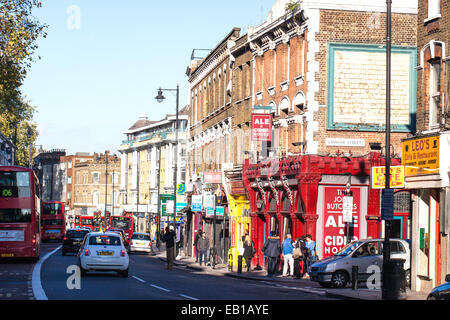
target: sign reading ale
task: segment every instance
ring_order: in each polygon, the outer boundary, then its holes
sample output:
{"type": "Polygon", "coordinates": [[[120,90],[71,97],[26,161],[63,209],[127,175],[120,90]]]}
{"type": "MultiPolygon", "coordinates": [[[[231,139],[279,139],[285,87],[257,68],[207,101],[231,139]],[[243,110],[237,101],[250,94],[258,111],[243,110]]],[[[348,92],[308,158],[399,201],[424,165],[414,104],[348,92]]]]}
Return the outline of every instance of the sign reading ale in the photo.
{"type": "Polygon", "coordinates": [[[272,114],[265,114],[253,113],[251,116],[251,133],[252,141],[272,141],[272,114]]]}

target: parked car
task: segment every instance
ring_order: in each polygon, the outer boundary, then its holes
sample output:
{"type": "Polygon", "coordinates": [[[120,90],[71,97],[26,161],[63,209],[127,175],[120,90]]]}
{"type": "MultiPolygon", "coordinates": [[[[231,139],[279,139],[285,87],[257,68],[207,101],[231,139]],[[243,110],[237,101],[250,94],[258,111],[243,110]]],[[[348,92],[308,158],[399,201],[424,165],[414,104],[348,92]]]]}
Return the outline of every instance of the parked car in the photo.
{"type": "Polygon", "coordinates": [[[152,244],[150,236],[150,234],[146,233],[138,233],[134,232],[132,236],[130,242],[130,252],[145,252],[150,253],[152,250],[152,244]]]}
{"type": "Polygon", "coordinates": [[[427,298],[427,300],[450,300],[450,274],[447,274],[445,278],[445,283],[442,284],[434,288],[429,294],[427,298]]]}
{"type": "Polygon", "coordinates": [[[94,232],[88,234],[85,238],[78,254],[78,266],[80,267],[81,275],[83,276],[90,271],[110,271],[108,270],[116,271],[124,277],[128,277],[129,257],[122,238],[119,234],[112,232],[94,232]]]}
{"type": "Polygon", "coordinates": [[[63,239],[62,248],[62,255],[65,256],[67,252],[73,252],[77,253],[79,249],[80,248],[85,236],[90,232],[90,230],[78,229],[68,229],[63,239]]]}
{"type": "MultiPolygon", "coordinates": [[[[335,254],[313,264],[309,274],[312,281],[317,281],[322,287],[345,287],[351,280],[352,270],[352,266],[358,266],[358,282],[365,281],[373,274],[373,267],[378,267],[382,272],[383,260],[383,245],[384,239],[366,239],[352,242],[344,247],[342,250],[335,254]]],[[[404,267],[407,286],[410,282],[410,247],[407,241],[400,239],[390,239],[391,259],[405,259],[404,267]]]]}

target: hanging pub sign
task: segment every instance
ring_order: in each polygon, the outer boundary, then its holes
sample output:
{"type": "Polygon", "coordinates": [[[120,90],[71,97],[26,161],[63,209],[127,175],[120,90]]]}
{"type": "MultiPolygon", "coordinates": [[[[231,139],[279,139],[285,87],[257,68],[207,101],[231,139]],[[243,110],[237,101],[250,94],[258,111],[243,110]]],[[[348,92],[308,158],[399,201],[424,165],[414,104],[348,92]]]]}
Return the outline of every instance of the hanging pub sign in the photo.
{"type": "Polygon", "coordinates": [[[272,114],[252,113],[251,118],[251,133],[252,141],[272,141],[272,114]]]}

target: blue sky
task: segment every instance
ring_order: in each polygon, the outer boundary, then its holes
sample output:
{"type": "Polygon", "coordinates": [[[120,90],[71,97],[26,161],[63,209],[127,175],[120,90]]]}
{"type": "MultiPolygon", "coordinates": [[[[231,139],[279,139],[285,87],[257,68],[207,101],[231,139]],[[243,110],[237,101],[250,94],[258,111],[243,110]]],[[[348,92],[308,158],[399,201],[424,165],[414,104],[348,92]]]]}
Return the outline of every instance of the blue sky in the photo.
{"type": "Polygon", "coordinates": [[[241,35],[250,26],[256,26],[264,21],[275,0],[240,0],[216,1],[212,0],[172,1],[136,0],[125,1],[111,0],[44,0],[43,8],[34,11],[40,21],[49,25],[47,38],[40,38],[37,53],[42,58],[34,63],[23,86],[24,95],[37,109],[34,119],[38,126],[39,136],[36,144],[42,144],[45,149],[66,149],[67,155],[79,152],[102,152],[107,149],[116,152],[125,136],[121,133],[134,123],[142,112],[146,112],[150,120],[159,120],[169,113],[175,113],[175,95],[166,91],[166,101],[159,105],[154,98],[159,87],[174,88],[180,84],[180,108],[188,103],[188,80],[185,72],[190,60],[191,53],[194,48],[213,48],[235,27],[241,28],[241,35]]]}

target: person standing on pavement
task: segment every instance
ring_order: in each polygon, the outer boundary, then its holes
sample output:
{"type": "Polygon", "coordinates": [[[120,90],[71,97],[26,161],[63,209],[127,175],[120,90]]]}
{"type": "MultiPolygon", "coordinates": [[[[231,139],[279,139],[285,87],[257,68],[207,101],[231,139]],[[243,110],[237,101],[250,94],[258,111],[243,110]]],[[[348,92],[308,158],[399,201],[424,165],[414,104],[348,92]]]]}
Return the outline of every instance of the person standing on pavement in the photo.
{"type": "Polygon", "coordinates": [[[301,270],[302,272],[301,266],[301,262],[303,258],[303,253],[301,247],[301,239],[299,238],[297,238],[295,243],[294,246],[293,256],[294,262],[294,276],[296,279],[300,279],[301,277],[301,270]]]}
{"type": "Polygon", "coordinates": [[[198,239],[197,244],[197,248],[199,256],[199,263],[201,267],[203,260],[206,266],[207,263],[207,253],[209,249],[210,243],[209,245],[209,240],[206,236],[206,232],[202,232],[201,238],[198,239]]]}
{"type": "Polygon", "coordinates": [[[245,259],[245,263],[247,267],[247,272],[251,271],[250,270],[251,264],[251,260],[253,257],[255,253],[255,251],[254,242],[251,240],[249,235],[246,235],[243,245],[244,250],[243,257],[245,259]]]}
{"type": "Polygon", "coordinates": [[[175,239],[176,235],[174,231],[174,227],[172,226],[167,226],[165,232],[165,233],[162,238],[162,240],[166,245],[167,268],[167,269],[172,271],[175,257],[175,247],[174,249],[175,243],[175,239]]]}
{"type": "Polygon", "coordinates": [[[272,231],[267,239],[264,244],[262,251],[264,254],[268,259],[268,265],[267,272],[268,272],[267,276],[270,277],[276,272],[278,261],[281,251],[280,237],[277,236],[275,231],[272,231]]]}
{"type": "Polygon", "coordinates": [[[198,230],[197,232],[196,230],[196,234],[193,245],[194,245],[195,250],[196,262],[198,262],[199,258],[199,252],[197,246],[198,241],[202,236],[202,230],[198,230]]]}
{"type": "Polygon", "coordinates": [[[317,260],[316,255],[315,245],[315,241],[312,240],[312,236],[309,234],[307,234],[306,237],[306,241],[305,245],[307,252],[307,257],[306,262],[305,273],[307,273],[307,276],[305,277],[309,278],[309,273],[311,264],[315,262],[317,260]]]}
{"type": "Polygon", "coordinates": [[[282,276],[284,277],[288,276],[288,267],[289,269],[289,276],[293,276],[294,272],[294,268],[293,251],[294,249],[291,234],[286,234],[286,238],[283,242],[282,251],[284,259],[283,269],[283,273],[282,276]]]}

